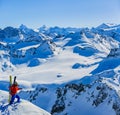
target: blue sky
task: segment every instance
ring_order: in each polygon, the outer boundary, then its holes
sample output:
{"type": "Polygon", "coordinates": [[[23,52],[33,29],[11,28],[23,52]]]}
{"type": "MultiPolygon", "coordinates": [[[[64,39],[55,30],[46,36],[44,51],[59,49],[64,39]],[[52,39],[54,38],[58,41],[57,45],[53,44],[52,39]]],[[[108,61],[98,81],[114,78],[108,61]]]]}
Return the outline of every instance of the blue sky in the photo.
{"type": "Polygon", "coordinates": [[[45,25],[49,27],[57,26],[64,27],[95,27],[101,24],[102,23],[115,23],[120,24],[120,0],[0,0],[0,28],[3,28],[7,26],[19,27],[22,23],[23,24],[31,28],[37,28],[43,25],[45,25]]]}

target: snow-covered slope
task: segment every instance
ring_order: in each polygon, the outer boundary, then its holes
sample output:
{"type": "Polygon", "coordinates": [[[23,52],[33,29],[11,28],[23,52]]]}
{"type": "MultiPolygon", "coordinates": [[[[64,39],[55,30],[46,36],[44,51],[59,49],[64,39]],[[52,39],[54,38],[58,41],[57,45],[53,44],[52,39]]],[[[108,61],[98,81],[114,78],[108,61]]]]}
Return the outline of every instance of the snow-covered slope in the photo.
{"type": "Polygon", "coordinates": [[[20,86],[24,88],[19,94],[23,99],[28,100],[34,104],[48,111],[53,115],[77,115],[81,113],[81,115],[107,115],[105,114],[114,115],[120,115],[120,93],[119,95],[120,82],[120,25],[110,24],[103,24],[95,28],[61,28],[57,27],[47,28],[45,25],[37,30],[30,29],[23,25],[18,28],[10,28],[0,30],[0,81],[0,89],[8,91],[8,75],[16,76],[20,86]],[[10,33],[8,30],[10,29],[10,33]]]}
{"type": "Polygon", "coordinates": [[[61,84],[51,84],[47,85],[47,84],[36,85],[32,90],[24,91],[20,92],[20,96],[25,99],[26,99],[35,104],[45,109],[50,112],[51,112],[52,115],[63,115],[65,114],[72,115],[80,113],[83,115],[107,115],[105,114],[113,115],[120,114],[120,110],[119,112],[120,106],[120,96],[119,92],[120,84],[120,67],[119,67],[112,70],[107,70],[98,74],[96,74],[93,76],[88,76],[84,77],[81,79],[68,82],[61,84]]]}
{"type": "Polygon", "coordinates": [[[27,115],[25,114],[34,115],[51,115],[49,113],[42,109],[41,109],[38,107],[27,101],[23,100],[22,99],[20,103],[16,103],[11,105],[9,105],[7,101],[8,101],[8,93],[1,90],[0,91],[0,115],[27,115]]]}

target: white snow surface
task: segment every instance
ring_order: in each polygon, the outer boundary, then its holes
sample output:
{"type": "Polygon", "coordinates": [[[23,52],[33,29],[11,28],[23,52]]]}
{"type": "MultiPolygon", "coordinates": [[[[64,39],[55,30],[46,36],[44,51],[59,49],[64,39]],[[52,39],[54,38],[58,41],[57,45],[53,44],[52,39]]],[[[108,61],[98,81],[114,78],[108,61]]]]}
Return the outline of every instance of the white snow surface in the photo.
{"type": "Polygon", "coordinates": [[[38,107],[27,101],[23,100],[22,99],[20,103],[16,103],[11,105],[8,104],[8,93],[1,90],[0,91],[0,115],[24,115],[28,114],[31,115],[51,115],[49,113],[42,109],[38,107]]]}
{"type": "Polygon", "coordinates": [[[18,80],[21,81],[25,81],[33,83],[38,83],[42,84],[47,83],[45,84],[54,83],[62,83],[77,79],[79,79],[85,76],[90,75],[89,73],[94,70],[97,66],[98,65],[94,65],[90,67],[85,67],[77,69],[72,69],[72,66],[76,63],[87,64],[85,65],[93,64],[100,61],[101,59],[99,58],[95,60],[94,57],[86,57],[78,55],[79,54],[72,53],[72,49],[70,48],[68,48],[68,49],[61,52],[60,53],[60,54],[48,59],[41,65],[36,67],[30,68],[26,67],[26,65],[24,64],[19,66],[12,72],[8,71],[8,73],[2,73],[0,79],[1,80],[7,80],[8,78],[8,74],[14,76],[16,75],[18,80]],[[57,77],[60,73],[61,77],[57,77]]]}

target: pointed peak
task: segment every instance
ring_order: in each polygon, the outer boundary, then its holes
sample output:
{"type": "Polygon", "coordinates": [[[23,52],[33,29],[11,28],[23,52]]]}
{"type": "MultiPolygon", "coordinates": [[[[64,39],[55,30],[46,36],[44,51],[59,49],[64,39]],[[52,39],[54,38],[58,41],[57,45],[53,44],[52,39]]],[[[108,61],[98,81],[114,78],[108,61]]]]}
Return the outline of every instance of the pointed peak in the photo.
{"type": "Polygon", "coordinates": [[[97,27],[97,28],[102,29],[104,29],[109,28],[108,24],[104,23],[102,23],[102,24],[97,27]]]}
{"type": "Polygon", "coordinates": [[[28,27],[26,26],[22,24],[21,24],[19,28],[22,29],[26,29],[28,27]]]}
{"type": "Polygon", "coordinates": [[[48,27],[45,25],[41,26],[38,30],[41,32],[46,32],[44,31],[48,30],[48,27]]]}
{"type": "Polygon", "coordinates": [[[26,32],[33,32],[34,30],[30,28],[29,28],[25,25],[21,24],[19,28],[21,31],[26,32]]]}
{"type": "Polygon", "coordinates": [[[49,28],[45,25],[43,25],[39,28],[46,29],[47,29],[49,28]]]}

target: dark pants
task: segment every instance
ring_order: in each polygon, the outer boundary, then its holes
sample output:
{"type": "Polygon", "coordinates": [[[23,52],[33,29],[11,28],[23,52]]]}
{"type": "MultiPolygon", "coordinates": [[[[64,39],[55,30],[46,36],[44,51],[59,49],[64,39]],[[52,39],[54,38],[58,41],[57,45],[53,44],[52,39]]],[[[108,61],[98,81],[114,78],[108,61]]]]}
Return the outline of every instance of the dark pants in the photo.
{"type": "Polygon", "coordinates": [[[10,103],[11,105],[14,101],[16,97],[17,98],[17,102],[20,102],[20,97],[16,94],[14,95],[12,95],[10,103]]]}

